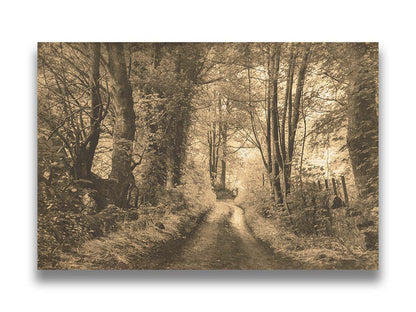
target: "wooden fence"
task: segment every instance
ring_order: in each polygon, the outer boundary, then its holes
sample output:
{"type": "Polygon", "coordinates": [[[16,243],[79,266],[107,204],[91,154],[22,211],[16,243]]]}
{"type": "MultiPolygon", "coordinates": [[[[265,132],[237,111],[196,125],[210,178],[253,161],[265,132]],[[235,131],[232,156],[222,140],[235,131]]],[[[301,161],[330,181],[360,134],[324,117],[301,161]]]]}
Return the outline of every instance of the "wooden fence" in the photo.
{"type": "MultiPolygon", "coordinates": [[[[331,180],[332,188],[330,187],[328,179],[324,179],[325,191],[331,192],[336,196],[342,199],[345,205],[348,206],[349,202],[349,200],[347,188],[344,175],[343,177],[342,175],[338,181],[335,177],[332,177],[331,180]],[[342,189],[342,193],[341,195],[341,191],[342,189]]],[[[320,191],[322,191],[322,185],[320,180],[316,181],[318,182],[314,182],[314,185],[317,186],[320,191]]]]}

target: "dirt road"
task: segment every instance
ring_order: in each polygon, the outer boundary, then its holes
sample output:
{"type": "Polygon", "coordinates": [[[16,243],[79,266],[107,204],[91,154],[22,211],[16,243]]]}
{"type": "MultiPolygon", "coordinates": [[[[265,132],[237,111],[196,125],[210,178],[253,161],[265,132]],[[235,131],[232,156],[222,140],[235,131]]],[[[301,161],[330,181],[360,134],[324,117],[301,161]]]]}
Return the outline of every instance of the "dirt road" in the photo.
{"type": "Polygon", "coordinates": [[[278,257],[254,238],[247,227],[242,209],[230,203],[224,202],[217,202],[215,207],[189,240],[187,240],[180,250],[173,254],[171,259],[160,269],[172,269],[176,270],[193,269],[250,269],[259,270],[282,269],[292,269],[297,268],[295,263],[283,258],[278,257]]]}

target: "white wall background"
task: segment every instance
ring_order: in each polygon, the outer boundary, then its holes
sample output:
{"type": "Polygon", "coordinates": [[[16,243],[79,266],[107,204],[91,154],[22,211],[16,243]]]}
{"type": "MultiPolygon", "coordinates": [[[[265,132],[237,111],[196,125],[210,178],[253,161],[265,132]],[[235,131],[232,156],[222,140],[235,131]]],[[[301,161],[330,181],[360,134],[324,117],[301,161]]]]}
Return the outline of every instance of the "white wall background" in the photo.
{"type": "Polygon", "coordinates": [[[0,132],[1,136],[0,205],[0,267],[1,273],[0,310],[5,311],[267,311],[275,310],[290,311],[409,311],[414,307],[415,253],[414,247],[416,207],[414,126],[416,122],[415,81],[415,25],[412,1],[359,1],[355,0],[343,1],[244,1],[139,1],[109,0],[93,1],[15,1],[2,1],[0,12],[1,45],[0,50],[0,132]],[[36,273],[36,41],[380,41],[380,102],[381,234],[381,259],[379,272],[64,272],[36,273]]]}

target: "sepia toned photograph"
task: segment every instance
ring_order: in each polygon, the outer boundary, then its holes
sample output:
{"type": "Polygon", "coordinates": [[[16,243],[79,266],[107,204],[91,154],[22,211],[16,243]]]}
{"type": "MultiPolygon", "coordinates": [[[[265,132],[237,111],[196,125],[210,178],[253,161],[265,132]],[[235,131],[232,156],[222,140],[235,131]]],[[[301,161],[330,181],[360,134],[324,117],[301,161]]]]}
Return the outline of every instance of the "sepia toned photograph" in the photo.
{"type": "Polygon", "coordinates": [[[379,111],[378,104],[379,46],[373,42],[260,42],[248,43],[173,42],[135,43],[39,42],[37,56],[37,269],[42,270],[379,270],[379,111]]]}

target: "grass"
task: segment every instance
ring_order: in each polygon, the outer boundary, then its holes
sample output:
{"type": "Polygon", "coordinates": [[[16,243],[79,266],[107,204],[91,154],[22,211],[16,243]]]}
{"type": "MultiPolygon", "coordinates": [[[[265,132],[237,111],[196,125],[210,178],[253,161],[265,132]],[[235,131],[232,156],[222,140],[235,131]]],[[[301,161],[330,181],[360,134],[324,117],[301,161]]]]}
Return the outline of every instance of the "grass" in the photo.
{"type": "Polygon", "coordinates": [[[55,269],[73,270],[82,270],[86,269],[95,270],[151,269],[157,267],[157,251],[162,250],[166,246],[187,236],[197,226],[200,221],[202,216],[209,210],[210,206],[191,206],[180,211],[170,212],[150,217],[148,215],[141,213],[138,220],[125,222],[121,224],[120,229],[104,237],[88,241],[81,246],[77,252],[61,254],[61,260],[57,265],[55,269]]]}
{"type": "Polygon", "coordinates": [[[306,269],[378,269],[378,251],[372,251],[366,250],[361,246],[363,237],[355,238],[357,244],[353,245],[348,241],[344,240],[340,235],[331,236],[319,235],[295,235],[281,219],[277,218],[265,218],[259,212],[258,201],[240,201],[240,206],[244,209],[247,223],[252,232],[255,237],[267,245],[277,254],[283,255],[303,264],[302,267],[306,269]]]}

